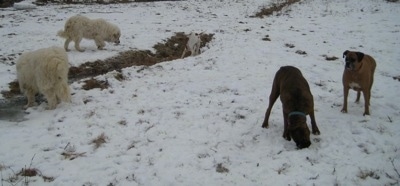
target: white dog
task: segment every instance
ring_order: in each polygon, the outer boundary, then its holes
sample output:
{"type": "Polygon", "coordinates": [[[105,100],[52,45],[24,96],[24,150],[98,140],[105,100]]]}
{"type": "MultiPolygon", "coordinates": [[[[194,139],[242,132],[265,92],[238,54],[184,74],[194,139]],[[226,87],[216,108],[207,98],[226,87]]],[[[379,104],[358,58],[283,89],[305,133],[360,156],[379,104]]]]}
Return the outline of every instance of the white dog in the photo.
{"type": "Polygon", "coordinates": [[[22,54],[19,58],[16,64],[18,82],[21,91],[27,97],[28,103],[23,107],[26,108],[33,106],[35,102],[35,94],[42,93],[48,101],[48,105],[47,109],[55,109],[57,105],[60,101],[69,102],[71,101],[70,90],[68,83],[68,74],[69,68],[67,52],[62,47],[51,47],[49,48],[45,48],[22,54]]]}
{"type": "Polygon", "coordinates": [[[200,49],[201,41],[200,34],[192,32],[189,36],[188,34],[189,39],[182,54],[181,58],[183,58],[187,51],[189,51],[191,52],[191,56],[194,56],[200,54],[200,49]]]}
{"type": "Polygon", "coordinates": [[[105,41],[110,42],[118,44],[121,43],[119,39],[121,35],[120,29],[115,25],[106,21],[103,19],[94,19],[92,20],[84,16],[78,15],[70,17],[65,24],[64,30],[60,30],[57,35],[66,39],[64,46],[65,50],[69,51],[68,47],[70,42],[74,41],[75,45],[75,49],[81,52],[85,51],[80,48],[80,43],[82,38],[91,39],[95,40],[96,45],[100,50],[104,48],[105,44],[105,41]]]}

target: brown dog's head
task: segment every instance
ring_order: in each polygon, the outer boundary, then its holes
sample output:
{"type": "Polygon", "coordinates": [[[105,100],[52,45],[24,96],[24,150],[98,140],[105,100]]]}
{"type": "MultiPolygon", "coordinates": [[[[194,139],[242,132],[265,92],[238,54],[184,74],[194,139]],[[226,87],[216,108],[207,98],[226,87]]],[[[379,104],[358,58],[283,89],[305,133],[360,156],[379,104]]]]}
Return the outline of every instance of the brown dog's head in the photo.
{"type": "Polygon", "coordinates": [[[310,131],[307,126],[306,120],[306,116],[305,115],[301,115],[295,114],[297,115],[290,115],[288,119],[289,119],[289,131],[290,135],[293,139],[295,142],[297,147],[300,148],[300,149],[309,147],[311,145],[310,136],[310,131]]]}
{"type": "Polygon", "coordinates": [[[360,52],[355,52],[346,50],[343,54],[343,58],[345,58],[345,69],[352,71],[356,71],[360,69],[362,65],[362,63],[361,63],[364,56],[364,53],[360,52]]]}

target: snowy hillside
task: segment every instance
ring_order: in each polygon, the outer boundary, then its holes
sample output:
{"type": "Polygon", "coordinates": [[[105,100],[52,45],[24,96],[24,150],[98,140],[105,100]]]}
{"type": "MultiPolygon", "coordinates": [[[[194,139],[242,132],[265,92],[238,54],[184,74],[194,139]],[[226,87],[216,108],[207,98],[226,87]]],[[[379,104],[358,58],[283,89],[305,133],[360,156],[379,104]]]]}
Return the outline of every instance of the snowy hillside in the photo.
{"type": "MultiPolygon", "coordinates": [[[[56,110],[45,110],[46,103],[27,109],[26,113],[11,117],[0,114],[0,167],[1,185],[81,185],[90,186],[110,185],[330,185],[398,185],[400,181],[400,82],[392,78],[400,75],[400,11],[400,3],[389,3],[383,0],[303,0],[272,16],[254,19],[254,14],[262,8],[277,1],[249,0],[210,0],[206,1],[188,0],[187,1],[119,4],[113,5],[56,5],[40,6],[31,10],[0,9],[0,90],[8,90],[8,83],[16,79],[15,63],[20,53],[54,45],[62,47],[64,40],[56,36],[57,31],[62,29],[67,18],[79,14],[94,18],[103,18],[118,25],[122,32],[121,42],[118,46],[108,43],[105,50],[98,51],[92,40],[83,40],[80,45],[87,50],[82,53],[72,49],[68,54],[70,63],[76,66],[85,62],[108,58],[122,51],[133,50],[154,50],[152,46],[169,38],[177,32],[198,31],[214,35],[213,40],[201,49],[201,55],[158,64],[147,68],[131,67],[121,70],[126,80],[120,81],[114,78],[113,72],[95,77],[99,80],[107,80],[110,85],[107,89],[82,90],[82,80],[72,83],[72,103],[59,105],[56,110]],[[269,129],[261,129],[275,72],[285,64],[298,67],[308,81],[314,98],[316,120],[322,135],[311,135],[312,145],[308,148],[299,150],[293,141],[286,141],[282,136],[283,128],[282,107],[279,99],[272,110],[269,129]],[[377,63],[370,107],[371,116],[363,116],[364,107],[363,100],[358,104],[354,102],[356,95],[355,91],[350,91],[347,115],[340,112],[343,102],[342,76],[344,67],[342,55],[345,50],[361,51],[374,57],[377,63]],[[21,174],[23,169],[38,173],[29,176],[21,174]],[[338,57],[329,62],[325,57],[338,57]]],[[[7,108],[2,108],[0,112],[6,112],[7,108]]]]}

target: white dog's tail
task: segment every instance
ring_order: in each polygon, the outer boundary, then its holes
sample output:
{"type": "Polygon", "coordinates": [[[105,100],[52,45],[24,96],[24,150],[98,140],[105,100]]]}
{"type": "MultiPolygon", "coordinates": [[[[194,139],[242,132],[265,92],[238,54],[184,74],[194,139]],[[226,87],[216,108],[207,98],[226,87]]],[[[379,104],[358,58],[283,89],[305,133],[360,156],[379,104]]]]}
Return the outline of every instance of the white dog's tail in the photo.
{"type": "Polygon", "coordinates": [[[68,37],[66,32],[63,30],[61,30],[57,32],[57,36],[61,37],[66,38],[68,37]]]}

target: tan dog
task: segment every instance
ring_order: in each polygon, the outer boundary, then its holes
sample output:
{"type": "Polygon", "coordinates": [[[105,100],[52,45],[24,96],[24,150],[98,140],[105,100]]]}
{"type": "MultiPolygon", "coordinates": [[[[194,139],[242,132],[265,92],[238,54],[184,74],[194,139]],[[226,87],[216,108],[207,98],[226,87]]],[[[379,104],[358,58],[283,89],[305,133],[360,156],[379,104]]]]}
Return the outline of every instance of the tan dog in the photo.
{"type": "Polygon", "coordinates": [[[346,62],[342,80],[344,89],[343,88],[344,94],[344,101],[342,111],[340,112],[347,113],[347,101],[349,89],[353,89],[357,91],[357,95],[356,102],[359,102],[360,96],[360,92],[363,92],[364,99],[365,105],[364,115],[370,115],[369,108],[370,103],[371,91],[372,86],[374,77],[374,72],[376,68],[376,63],[374,59],[370,56],[360,52],[350,51],[346,50],[343,54],[343,57],[345,57],[345,62],[346,62]]]}
{"type": "Polygon", "coordinates": [[[103,50],[105,46],[105,42],[112,42],[116,44],[120,43],[121,32],[118,26],[108,22],[103,19],[90,19],[84,16],[80,15],[76,15],[69,18],[66,22],[63,30],[58,31],[57,35],[66,39],[64,45],[65,50],[69,51],[68,47],[70,42],[74,41],[75,45],[75,49],[83,53],[84,49],[80,48],[80,43],[83,38],[89,39],[93,39],[96,45],[99,50],[103,50]]]}
{"type": "Polygon", "coordinates": [[[182,59],[185,55],[187,51],[189,51],[191,52],[191,56],[195,56],[200,54],[201,38],[201,34],[193,32],[189,35],[188,36],[189,38],[187,44],[186,44],[183,52],[181,57],[182,59]]]}
{"type": "Polygon", "coordinates": [[[68,74],[69,68],[67,52],[62,47],[50,47],[48,48],[44,48],[29,52],[24,52],[19,58],[16,64],[17,76],[21,92],[24,93],[27,98],[28,102],[24,107],[25,108],[32,107],[35,103],[35,94],[42,93],[48,101],[47,109],[55,109],[58,103],[62,101],[67,102],[71,102],[70,89],[68,82],[68,74]]]}
{"type": "Polygon", "coordinates": [[[268,122],[272,107],[279,96],[281,100],[283,109],[284,128],[283,137],[289,141],[293,138],[298,148],[306,148],[311,145],[310,138],[310,132],[307,126],[306,119],[306,115],[310,116],[312,128],[312,133],[316,135],[320,135],[320,132],[315,121],[313,97],[310,91],[309,85],[299,69],[291,66],[280,67],[275,76],[269,100],[269,104],[262,127],[267,129],[268,125],[268,122]]]}

